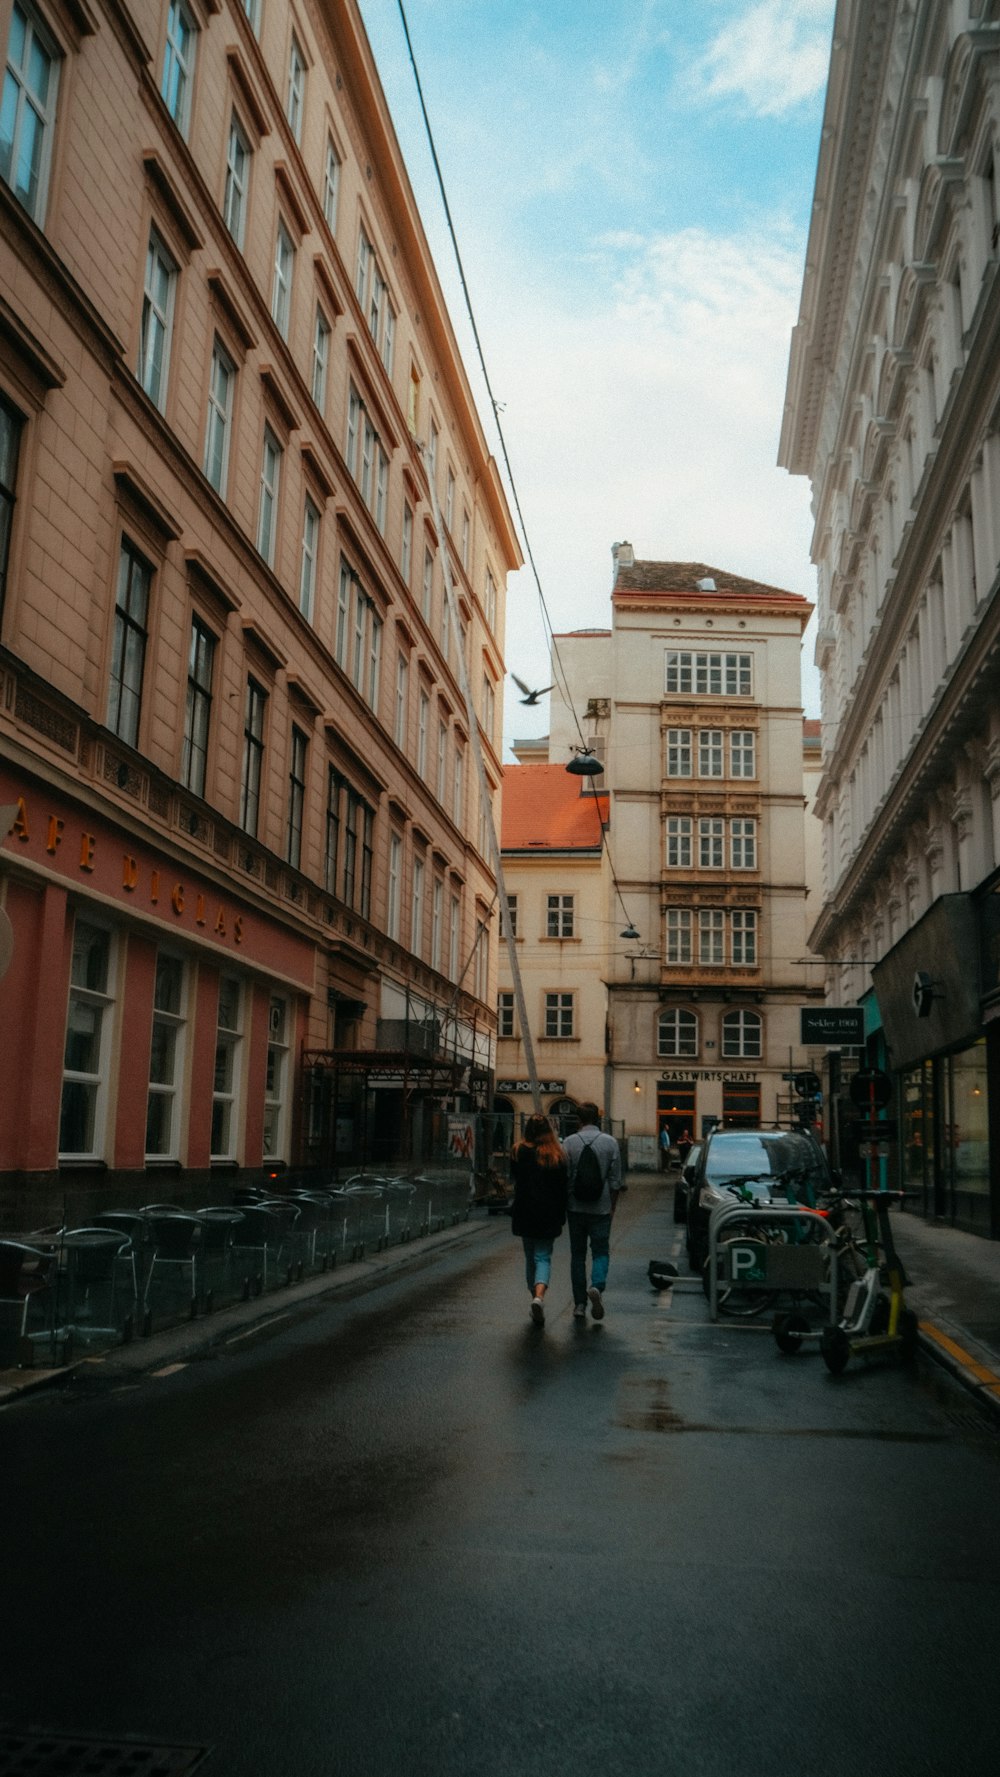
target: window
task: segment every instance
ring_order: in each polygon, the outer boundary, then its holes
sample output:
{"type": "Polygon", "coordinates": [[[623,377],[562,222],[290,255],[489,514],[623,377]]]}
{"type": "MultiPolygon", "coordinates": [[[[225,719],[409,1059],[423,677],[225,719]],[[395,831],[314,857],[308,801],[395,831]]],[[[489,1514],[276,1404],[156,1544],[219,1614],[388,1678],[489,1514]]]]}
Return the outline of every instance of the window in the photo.
{"type": "Polygon", "coordinates": [[[666,868],[681,868],[690,869],[692,865],[692,820],[688,817],[668,817],[666,824],[666,868]]]}
{"type": "Polygon", "coordinates": [[[459,973],[460,918],[461,914],[459,897],[453,894],[450,898],[448,948],[448,973],[451,980],[457,982],[459,973]]]}
{"type": "Polygon", "coordinates": [[[411,951],[419,958],[423,958],[424,894],[425,866],[422,859],[415,858],[413,862],[411,904],[411,951]]]}
{"type": "Polygon", "coordinates": [[[196,26],[183,0],[170,0],[168,11],[165,49],[161,93],[170,115],[182,134],[186,134],[190,116],[190,104],[195,52],[196,26]]]}
{"type": "Polygon", "coordinates": [[[692,960],[692,913],[689,909],[668,908],[666,915],[666,962],[673,965],[690,964],[692,960]]]}
{"type": "Polygon", "coordinates": [[[282,450],[269,426],[265,425],[262,452],[260,480],[257,546],[259,552],[269,566],[273,566],[277,525],[277,508],[282,450]]]}
{"type": "Polygon", "coordinates": [[[252,678],[248,678],[245,698],[244,739],[241,778],[240,823],[244,831],[253,836],[257,834],[264,746],[264,724],[266,704],[266,693],[252,678]]]}
{"type": "Polygon", "coordinates": [[[498,1038],[513,1038],[515,1033],[515,997],[512,991],[501,991],[498,995],[498,1038]]]}
{"type": "Polygon", "coordinates": [[[678,1009],[669,1009],[659,1014],[657,1025],[657,1053],[660,1058],[685,1058],[696,1057],[698,1053],[698,1021],[694,1012],[678,1009]]]}
{"type": "Polygon", "coordinates": [[[21,437],[24,423],[21,414],[0,394],[0,617],[3,611],[16,497],[16,486],[21,437]]]}
{"type": "Polygon", "coordinates": [[[337,662],[346,672],[351,599],[356,576],[345,560],[341,558],[336,617],[334,654],[337,662]]]}
{"type": "Polygon", "coordinates": [[[495,630],[497,614],[497,588],[491,571],[488,570],[486,575],[485,594],[485,614],[487,624],[491,631],[495,630]]]}
{"type": "Polygon", "coordinates": [[[154,231],[150,236],[147,252],[142,309],[138,374],[141,385],[154,404],[161,410],[165,408],[177,267],[154,231]]]}
{"type": "Polygon", "coordinates": [[[436,783],[436,795],[439,802],[443,805],[445,798],[448,731],[446,722],[439,721],[438,733],[436,783]]]}
{"type": "Polygon", "coordinates": [[[720,777],[724,776],[723,759],[723,732],[716,730],[704,730],[699,733],[698,740],[699,762],[698,769],[700,777],[720,777]]]}
{"type": "Polygon", "coordinates": [[[409,663],[406,655],[400,650],[397,657],[395,693],[395,706],[393,736],[395,744],[401,749],[405,749],[407,728],[409,663]]]}
{"type": "Polygon", "coordinates": [[[389,938],[399,940],[399,922],[403,841],[398,833],[390,834],[387,898],[386,931],[389,938]]]}
{"type": "Polygon", "coordinates": [[[441,963],[442,920],[443,910],[443,883],[441,878],[435,878],[433,885],[432,897],[431,944],[430,966],[436,971],[440,971],[441,963]]]}
{"type": "Polygon", "coordinates": [[[422,612],[425,622],[430,623],[433,597],[433,572],[434,568],[433,557],[430,551],[425,548],[422,587],[422,612]]]}
{"type": "Polygon", "coordinates": [[[212,487],[224,498],[226,486],[234,388],[236,373],[234,364],[216,337],[214,344],[210,371],[204,471],[212,487]]]}
{"type": "Polygon", "coordinates": [[[403,513],[401,559],[400,565],[402,578],[409,588],[412,567],[413,519],[413,511],[408,502],[404,501],[403,513]]]}
{"type": "Polygon", "coordinates": [[[697,653],[667,650],[665,657],[665,685],[668,694],[694,693],[701,695],[752,696],[752,656],[747,653],[697,653]]]}
{"type": "Polygon", "coordinates": [[[484,673],[483,679],[482,702],[482,726],[485,736],[492,746],[495,732],[495,708],[496,702],[494,685],[488,673],[484,673]]]}
{"type": "Polygon", "coordinates": [[[464,813],[464,748],[458,744],[455,750],[453,784],[452,807],[452,817],[456,825],[461,827],[464,813]]]}
{"type": "Polygon", "coordinates": [[[477,923],[475,994],[479,1000],[485,1002],[489,984],[490,954],[490,934],[487,918],[478,918],[477,923]]]}
{"type": "Polygon", "coordinates": [[[572,938],[574,934],[574,896],[570,894],[549,894],[547,900],[546,937],[555,939],[572,938]]]}
{"type": "Polygon", "coordinates": [[[755,966],[757,961],[757,913],[752,910],[733,910],[731,918],[732,963],[736,965],[755,966]]]}
{"type": "Polygon", "coordinates": [[[327,817],[325,880],[327,891],[336,895],[366,918],[370,917],[374,820],[374,811],[332,765],[328,770],[327,817]]]}
{"type": "Polygon", "coordinates": [[[138,744],[139,721],[146,646],[149,593],[152,580],[152,570],[127,539],[123,539],[120,554],[114,625],[107,725],[122,740],[134,748],[138,744]]]}
{"type": "Polygon", "coordinates": [[[699,914],[699,963],[703,965],[717,966],[724,964],[724,915],[721,909],[700,909],[699,914]]]}
{"type": "Polygon", "coordinates": [[[324,874],[325,886],[328,893],[336,895],[340,893],[341,841],[341,799],[345,788],[344,780],[331,764],[328,768],[328,777],[324,874]]]}
{"type": "Polygon", "coordinates": [[[145,1153],[148,1158],[177,1158],[179,1151],[180,1130],[179,1099],[183,1077],[184,989],[184,966],[179,958],[158,951],[156,958],[145,1142],[145,1153]]]}
{"type": "Polygon", "coordinates": [[[720,818],[700,818],[699,823],[699,869],[722,869],[724,862],[724,821],[720,818]]]}
{"type": "Polygon", "coordinates": [[[449,465],[447,472],[446,481],[445,510],[444,514],[446,527],[450,534],[453,529],[456,482],[453,472],[449,465]]]}
{"type": "Polygon", "coordinates": [[[283,223],[279,222],[276,238],[271,309],[272,317],[281,336],[287,341],[291,307],[291,291],[295,251],[292,241],[283,223]]]}
{"type": "Polygon", "coordinates": [[[301,554],[299,599],[301,612],[310,623],[313,619],[314,597],[316,577],[320,522],[320,513],[310,497],[305,498],[301,554]]]}
{"type": "Polygon", "coordinates": [[[367,685],[365,695],[370,707],[377,711],[378,707],[382,634],[383,626],[382,621],[372,608],[369,613],[368,648],[368,668],[367,685]]]}
{"type": "Polygon", "coordinates": [[[667,729],[667,777],[688,777],[692,776],[692,740],[691,731],[687,729],[667,729]]]}
{"type": "Polygon", "coordinates": [[[196,795],[203,797],[205,793],[208,742],[211,710],[213,669],[216,639],[196,615],[192,621],[189,649],[187,691],[181,773],[183,784],[196,795]]]}
{"type": "Polygon", "coordinates": [[[447,585],[443,590],[441,613],[440,644],[443,657],[447,663],[449,653],[451,632],[450,609],[450,603],[447,593],[447,585]]]}
{"type": "Polygon", "coordinates": [[[244,10],[255,36],[259,36],[261,0],[242,0],[244,10]]]}
{"type": "Polygon", "coordinates": [[[306,74],[306,66],[304,54],[293,32],[290,46],[286,103],[286,116],[296,142],[301,144],[304,107],[304,98],[306,74]]]}
{"type": "Polygon", "coordinates": [[[15,0],[11,17],[7,59],[0,112],[0,174],[35,221],[40,224],[44,218],[59,72],[56,51],[31,10],[15,0]]]}
{"type": "Polygon", "coordinates": [[[752,778],[756,777],[755,752],[755,733],[751,731],[732,731],[730,738],[730,775],[735,778],[752,778]]]}
{"type": "Polygon", "coordinates": [[[426,692],[421,689],[418,700],[418,729],[416,767],[420,778],[426,778],[427,766],[427,750],[430,701],[426,692]]]}
{"type": "Polygon", "coordinates": [[[407,422],[410,433],[415,437],[419,434],[420,410],[420,395],[421,379],[416,366],[411,363],[407,402],[407,422]]]}
{"type": "Polygon", "coordinates": [[[223,213],[225,224],[237,246],[242,249],[244,240],[251,154],[249,143],[234,111],[231,118],[228,142],[223,213]]]}
{"type": "Polygon", "coordinates": [[[333,142],[328,136],[325,156],[322,200],[324,216],[332,233],[336,232],[338,204],[339,198],[341,161],[333,142]]]}
{"type": "Polygon", "coordinates": [[[311,386],[312,399],[321,413],[325,410],[331,328],[322,308],[317,306],[314,325],[311,386]]]}
{"type": "Polygon", "coordinates": [[[461,558],[463,570],[468,574],[470,553],[470,518],[467,510],[463,508],[461,538],[461,558]]]}
{"type": "Polygon", "coordinates": [[[518,905],[518,898],[516,894],[507,894],[507,902],[509,917],[509,926],[505,926],[505,936],[509,931],[509,936],[516,939],[517,935],[518,905]]]}
{"type": "Polygon", "coordinates": [[[347,417],[347,430],[345,452],[345,459],[348,470],[353,478],[357,479],[357,459],[358,437],[362,404],[357,390],[352,382],[349,387],[349,393],[347,417]]]}
{"type": "Polygon", "coordinates": [[[380,444],[377,449],[375,488],[374,517],[379,533],[385,535],[388,504],[388,486],[389,464],[387,456],[380,444]]]}
{"type": "Polygon", "coordinates": [[[574,996],[572,992],[545,993],[544,1000],[544,1036],[548,1039],[571,1039],[574,1034],[574,996]]]}
{"type": "Polygon", "coordinates": [[[739,1009],[725,1013],[722,1020],[722,1057],[728,1059],[760,1059],[762,1052],[762,1018],[757,1012],[746,1009],[739,1009]]]}
{"type": "Polygon", "coordinates": [[[269,1001],[268,1040],[265,1077],[262,1154],[264,1158],[273,1160],[286,1157],[286,1108],[288,1085],[289,1009],[287,1001],[276,996],[269,1001]]]}
{"type": "Polygon", "coordinates": [[[74,932],[64,1053],[59,1140],[59,1157],[98,1157],[102,1151],[113,1015],[111,938],[108,931],[77,919],[74,932]]]}
{"type": "Polygon", "coordinates": [[[355,291],[369,329],[387,373],[392,376],[396,315],[373,247],[362,227],[359,231],[355,278],[355,291]]]}
{"type": "Polygon", "coordinates": [[[756,821],[752,819],[733,819],[730,825],[731,847],[731,865],[732,869],[752,870],[756,868],[756,821]]]}
{"type": "Polygon", "coordinates": [[[437,425],[432,419],[429,426],[429,434],[427,456],[427,462],[429,479],[432,485],[436,485],[437,460],[439,433],[437,425]]]}
{"type": "Polygon", "coordinates": [[[217,1022],[210,1149],[211,1158],[217,1160],[235,1159],[238,1124],[238,1102],[239,1070],[242,1036],[242,987],[238,978],[224,974],[220,979],[217,1022]]]}
{"type": "Polygon", "coordinates": [[[297,727],[293,725],[291,733],[291,755],[289,771],[289,804],[286,854],[288,863],[296,870],[301,869],[301,861],[308,744],[306,735],[297,727]]]}

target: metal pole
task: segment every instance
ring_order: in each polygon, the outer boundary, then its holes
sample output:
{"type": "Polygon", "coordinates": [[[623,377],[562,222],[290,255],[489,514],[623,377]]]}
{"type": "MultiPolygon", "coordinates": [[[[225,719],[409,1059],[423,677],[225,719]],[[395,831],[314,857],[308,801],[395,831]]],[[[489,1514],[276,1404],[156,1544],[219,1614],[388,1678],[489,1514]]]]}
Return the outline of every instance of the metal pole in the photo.
{"type": "Polygon", "coordinates": [[[428,476],[436,528],[441,548],[445,590],[449,608],[450,626],[456,642],[459,684],[464,699],[472,749],[478,776],[481,803],[500,905],[501,921],[507,944],[516,1005],[535,1112],[543,1115],[541,1095],[515,943],[513,936],[499,844],[496,832],[480,740],[478,717],[473,703],[462,643],[461,619],[453,584],[450,560],[433,477],[428,470],[428,476]]]}

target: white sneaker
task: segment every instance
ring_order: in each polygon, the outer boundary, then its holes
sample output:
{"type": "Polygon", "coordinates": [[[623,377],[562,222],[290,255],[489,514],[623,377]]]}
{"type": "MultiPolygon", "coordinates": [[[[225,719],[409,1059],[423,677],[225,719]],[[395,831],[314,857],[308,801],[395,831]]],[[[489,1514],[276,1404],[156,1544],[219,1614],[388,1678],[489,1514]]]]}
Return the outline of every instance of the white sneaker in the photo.
{"type": "Polygon", "coordinates": [[[532,1299],[530,1307],[530,1311],[532,1322],[537,1326],[543,1326],[545,1320],[543,1300],[539,1296],[532,1299]]]}
{"type": "Polygon", "coordinates": [[[587,1292],[591,1308],[592,1317],[596,1321],[603,1320],[605,1311],[601,1291],[592,1285],[587,1292]]]}

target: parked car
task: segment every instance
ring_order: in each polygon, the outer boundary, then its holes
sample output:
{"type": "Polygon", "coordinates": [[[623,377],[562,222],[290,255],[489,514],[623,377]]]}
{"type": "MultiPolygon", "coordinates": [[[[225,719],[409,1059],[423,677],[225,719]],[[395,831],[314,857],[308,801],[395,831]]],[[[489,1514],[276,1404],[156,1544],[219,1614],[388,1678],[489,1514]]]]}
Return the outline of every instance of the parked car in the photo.
{"type": "Polygon", "coordinates": [[[692,1145],[687,1159],[675,1183],[674,1196],[674,1224],[683,1224],[687,1218],[688,1178],[696,1167],[701,1151],[701,1142],[692,1145]]]}
{"type": "Polygon", "coordinates": [[[687,1253],[691,1271],[701,1272],[708,1254],[708,1227],[711,1211],[721,1202],[730,1200],[732,1185],[742,1185],[757,1201],[793,1202],[811,1205],[834,1184],[824,1150],[810,1130],[757,1129],[716,1129],[708,1136],[695,1161],[683,1169],[686,1189],[687,1253]]]}

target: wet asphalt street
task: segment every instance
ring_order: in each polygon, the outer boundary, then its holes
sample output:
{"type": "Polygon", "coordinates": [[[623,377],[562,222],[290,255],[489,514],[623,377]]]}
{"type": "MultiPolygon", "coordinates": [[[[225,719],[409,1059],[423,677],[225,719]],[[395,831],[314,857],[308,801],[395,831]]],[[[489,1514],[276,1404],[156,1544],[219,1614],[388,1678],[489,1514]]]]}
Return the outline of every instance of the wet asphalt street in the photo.
{"type": "Polygon", "coordinates": [[[646,1282],[647,1261],[674,1249],[669,1193],[652,1181],[628,1192],[615,1225],[606,1322],[572,1322],[566,1237],[559,1243],[545,1331],[529,1326],[520,1247],[503,1221],[475,1224],[448,1248],[409,1263],[374,1291],[299,1304],[275,1297],[272,1322],[162,1376],[125,1377],[101,1365],[64,1390],[28,1397],[0,1414],[0,1463],[6,1500],[0,1717],[14,1727],[143,1736],[213,1748],[205,1777],[413,1773],[449,1777],[599,1777],[600,1773],[839,1777],[964,1776],[993,1769],[1000,1553],[1000,1436],[939,1372],[853,1368],[834,1381],[814,1350],[782,1358],[765,1329],[710,1323],[703,1294],[689,1283],[658,1297],[646,1282]]]}

